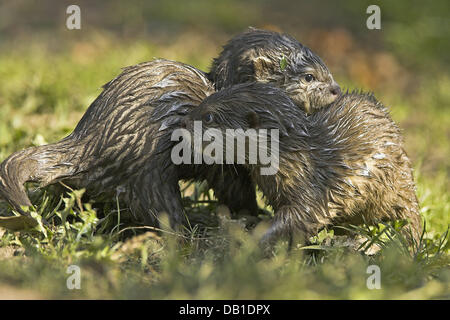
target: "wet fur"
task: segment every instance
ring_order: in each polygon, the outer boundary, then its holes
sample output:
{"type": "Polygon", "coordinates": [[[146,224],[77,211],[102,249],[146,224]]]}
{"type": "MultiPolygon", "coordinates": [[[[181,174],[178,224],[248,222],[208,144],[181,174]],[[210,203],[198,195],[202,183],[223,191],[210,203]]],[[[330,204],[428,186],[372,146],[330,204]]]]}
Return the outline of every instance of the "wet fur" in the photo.
{"type": "Polygon", "coordinates": [[[370,94],[354,93],[345,94],[331,105],[321,109],[309,116],[300,110],[296,106],[282,90],[266,85],[255,83],[234,86],[211,95],[197,108],[191,111],[187,121],[202,119],[207,112],[216,120],[211,125],[203,125],[205,130],[212,127],[220,129],[278,128],[280,137],[280,158],[279,171],[273,176],[260,175],[259,165],[244,165],[250,170],[252,179],[262,191],[275,212],[273,226],[263,239],[269,243],[281,237],[294,234],[301,234],[307,239],[324,227],[349,223],[356,224],[365,222],[374,224],[385,220],[406,219],[410,222],[407,234],[417,241],[421,231],[421,222],[410,162],[403,148],[403,141],[399,128],[390,117],[387,109],[370,94]]]}
{"type": "Polygon", "coordinates": [[[201,71],[185,64],[161,59],[125,68],[121,74],[104,86],[104,90],[90,106],[72,133],[67,137],[56,143],[27,149],[14,153],[0,165],[0,196],[8,200],[15,209],[21,211],[21,206],[31,205],[24,186],[24,182],[38,182],[42,187],[62,181],[74,188],[86,188],[86,194],[95,199],[113,199],[117,196],[126,201],[137,220],[149,225],[157,225],[157,218],[160,212],[168,212],[172,226],[176,227],[185,221],[178,183],[179,179],[206,179],[215,190],[220,201],[227,204],[232,208],[247,208],[252,211],[257,211],[255,191],[250,179],[234,182],[237,172],[216,171],[212,174],[200,167],[184,166],[175,166],[170,159],[170,153],[166,149],[173,144],[170,140],[171,132],[170,128],[179,121],[180,117],[214,91],[212,85],[201,71]],[[241,182],[248,192],[239,192],[241,182]],[[225,186],[237,186],[230,191],[225,186]],[[249,201],[253,197],[253,202],[249,201]]]}
{"type": "Polygon", "coordinates": [[[256,81],[270,84],[285,90],[298,106],[310,113],[329,104],[335,100],[340,93],[340,89],[329,70],[320,57],[289,35],[252,28],[232,38],[224,47],[218,58],[214,59],[208,78],[214,83],[216,91],[236,84],[256,81]],[[316,80],[308,83],[304,80],[305,74],[313,74],[316,80]],[[283,58],[286,64],[283,69],[281,62],[283,58]]]}

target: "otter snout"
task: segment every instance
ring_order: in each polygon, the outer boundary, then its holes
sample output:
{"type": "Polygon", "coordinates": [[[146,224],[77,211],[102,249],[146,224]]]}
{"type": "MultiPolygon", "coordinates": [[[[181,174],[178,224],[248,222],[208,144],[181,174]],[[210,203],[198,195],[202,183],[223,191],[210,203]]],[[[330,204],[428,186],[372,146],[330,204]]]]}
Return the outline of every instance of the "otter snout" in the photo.
{"type": "Polygon", "coordinates": [[[329,90],[331,94],[332,95],[337,98],[337,97],[341,95],[342,92],[341,91],[340,87],[337,83],[333,83],[330,87],[329,90]]]}

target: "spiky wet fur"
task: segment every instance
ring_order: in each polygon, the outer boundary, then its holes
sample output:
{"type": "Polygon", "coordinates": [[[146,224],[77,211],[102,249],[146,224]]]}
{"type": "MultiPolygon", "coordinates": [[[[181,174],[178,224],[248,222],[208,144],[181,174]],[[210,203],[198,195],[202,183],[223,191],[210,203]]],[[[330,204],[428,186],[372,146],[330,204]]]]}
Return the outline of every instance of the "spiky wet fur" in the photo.
{"type": "Polygon", "coordinates": [[[268,85],[254,83],[234,86],[209,96],[198,108],[192,110],[189,116],[190,121],[202,119],[207,112],[216,120],[211,125],[204,125],[204,129],[211,128],[226,129],[279,128],[279,171],[274,175],[260,175],[260,165],[244,165],[250,170],[253,181],[257,184],[275,211],[273,225],[264,239],[269,242],[286,235],[300,233],[307,239],[324,227],[349,223],[356,224],[364,222],[374,224],[385,220],[408,219],[410,224],[406,231],[412,235],[411,239],[418,240],[421,232],[421,221],[410,162],[404,150],[400,130],[390,117],[387,109],[370,94],[354,92],[345,94],[331,105],[321,109],[309,116],[297,108],[284,92],[268,85]]]}
{"type": "Polygon", "coordinates": [[[254,28],[249,28],[248,30],[234,37],[223,47],[223,51],[213,62],[208,78],[214,83],[216,91],[236,84],[256,81],[265,83],[269,83],[282,89],[294,100],[299,107],[310,113],[329,104],[335,100],[340,92],[339,86],[334,80],[331,73],[320,57],[295,39],[288,35],[254,28]],[[308,74],[312,74],[316,79],[308,83],[304,78],[308,74]]]}
{"type": "Polygon", "coordinates": [[[31,204],[24,187],[24,182],[36,182],[43,186],[61,181],[75,188],[86,188],[87,194],[94,198],[113,198],[118,195],[127,202],[136,218],[148,224],[156,224],[156,217],[161,211],[169,212],[173,226],[179,224],[183,218],[183,212],[178,184],[179,176],[178,168],[171,165],[170,153],[160,152],[162,141],[170,139],[170,131],[164,129],[169,127],[191,108],[199,104],[205,97],[213,92],[213,87],[202,72],[188,65],[163,59],[160,59],[125,68],[121,74],[103,86],[104,90],[90,106],[72,133],[67,137],[56,143],[27,149],[14,153],[0,165],[0,194],[5,198],[17,209],[31,204]]]}

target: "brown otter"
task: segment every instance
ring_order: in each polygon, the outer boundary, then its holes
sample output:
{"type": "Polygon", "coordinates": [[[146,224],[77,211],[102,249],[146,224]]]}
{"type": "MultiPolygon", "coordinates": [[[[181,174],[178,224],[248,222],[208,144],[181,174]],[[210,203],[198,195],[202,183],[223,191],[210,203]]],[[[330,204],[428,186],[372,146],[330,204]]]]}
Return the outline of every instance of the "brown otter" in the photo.
{"type": "MultiPolygon", "coordinates": [[[[188,66],[165,60],[159,60],[128,68],[115,79],[106,85],[104,91],[89,108],[72,134],[58,143],[25,150],[13,154],[0,165],[0,195],[5,198],[20,212],[20,205],[31,205],[23,185],[26,181],[35,181],[44,186],[61,180],[77,188],[87,188],[87,193],[94,197],[108,197],[117,192],[130,203],[132,211],[147,223],[154,224],[154,216],[161,211],[174,212],[172,223],[176,224],[182,217],[178,186],[174,181],[180,179],[207,180],[221,203],[225,204],[234,212],[244,210],[251,214],[258,214],[254,184],[249,177],[249,172],[243,166],[221,166],[213,169],[207,166],[174,166],[164,151],[169,145],[170,130],[162,130],[177,122],[178,115],[186,112],[189,106],[198,104],[204,96],[212,92],[211,85],[200,71],[188,66]]],[[[273,46],[283,43],[279,70],[263,63],[264,58],[254,60],[259,75],[258,80],[265,81],[262,75],[271,81],[279,79],[281,70],[286,79],[294,79],[291,74],[311,70],[312,74],[307,74],[301,83],[313,82],[305,88],[294,82],[292,87],[280,82],[282,86],[301,101],[306,109],[312,103],[318,106],[333,100],[339,91],[327,69],[318,57],[290,37],[252,29],[247,40],[254,44],[255,39],[268,54],[266,58],[274,58],[277,54],[273,46]],[[330,91],[311,90],[314,87],[321,87],[314,78],[330,82],[330,91]],[[302,87],[302,95],[298,94],[296,87],[302,87]]],[[[215,75],[213,70],[212,74],[217,81],[217,85],[227,82],[226,75],[219,72],[215,75]]],[[[242,61],[242,66],[245,71],[247,61],[242,61]]],[[[216,61],[222,61],[226,51],[216,61]]]]}
{"type": "MultiPolygon", "coordinates": [[[[329,70],[320,58],[308,48],[288,35],[253,28],[249,28],[247,31],[232,38],[224,47],[223,51],[214,61],[211,69],[207,76],[214,84],[216,91],[234,84],[256,81],[269,83],[284,89],[300,108],[310,113],[334,101],[341,93],[339,85],[335,82],[329,70]]],[[[250,214],[256,214],[261,211],[255,207],[254,201],[245,200],[254,195],[254,185],[250,182],[248,170],[241,166],[231,165],[225,165],[217,167],[192,166],[190,170],[183,171],[196,173],[188,178],[202,178],[207,180],[214,190],[219,199],[226,199],[225,203],[233,212],[246,211],[250,214]],[[234,192],[235,188],[239,188],[242,192],[234,192]],[[240,206],[245,203],[245,207],[240,206]]]]}
{"type": "Polygon", "coordinates": [[[292,98],[299,107],[310,113],[333,102],[340,94],[340,87],[334,80],[332,75],[319,56],[290,36],[285,34],[252,28],[232,38],[224,47],[222,52],[213,62],[208,77],[214,84],[217,91],[235,84],[258,81],[258,82],[269,83],[282,89],[292,98]]]}
{"type": "MultiPolygon", "coordinates": [[[[410,220],[409,234],[417,241],[421,230],[421,222],[410,162],[404,150],[400,131],[389,115],[388,110],[371,95],[356,93],[345,94],[329,106],[321,109],[309,116],[299,109],[282,90],[265,84],[252,83],[232,86],[208,97],[186,117],[184,126],[192,133],[194,121],[202,121],[203,130],[213,129],[225,134],[227,129],[243,129],[236,137],[242,136],[247,129],[277,129],[279,146],[278,170],[272,175],[263,175],[260,170],[263,166],[259,160],[251,165],[248,160],[250,155],[247,147],[245,166],[275,211],[273,226],[263,239],[269,243],[281,236],[290,235],[297,231],[308,239],[323,227],[349,223],[356,224],[364,222],[375,223],[385,220],[404,219],[410,220]]],[[[235,146],[229,147],[225,138],[223,151],[234,150],[235,146]]]]}
{"type": "MultiPolygon", "coordinates": [[[[60,141],[52,144],[30,148],[14,153],[0,164],[0,194],[16,209],[22,212],[20,207],[32,205],[24,188],[24,182],[37,182],[42,186],[63,182],[75,188],[86,188],[86,194],[96,199],[111,198],[118,194],[129,204],[131,211],[138,220],[150,225],[157,225],[156,216],[163,211],[169,213],[172,226],[178,226],[184,217],[178,184],[178,179],[207,179],[208,172],[189,166],[176,166],[172,163],[169,152],[164,152],[171,135],[169,128],[189,109],[197,105],[214,90],[204,73],[188,65],[168,60],[159,59],[126,68],[121,74],[105,85],[103,91],[90,106],[72,133],[60,141]]],[[[248,193],[240,191],[239,181],[233,181],[235,173],[227,172],[218,179],[209,179],[211,186],[216,188],[216,193],[220,201],[227,204],[232,208],[246,208],[250,211],[257,210],[255,191],[251,181],[247,178],[241,181],[248,193]],[[222,186],[236,185],[231,192],[222,186]]]]}

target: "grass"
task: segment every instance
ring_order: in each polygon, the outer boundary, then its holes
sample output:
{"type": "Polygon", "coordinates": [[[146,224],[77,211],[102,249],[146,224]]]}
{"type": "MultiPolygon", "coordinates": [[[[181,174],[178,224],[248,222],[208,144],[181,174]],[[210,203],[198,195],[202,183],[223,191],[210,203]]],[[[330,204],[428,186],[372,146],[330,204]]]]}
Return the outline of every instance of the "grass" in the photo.
{"type": "MultiPolygon", "coordinates": [[[[449,131],[450,121],[444,106],[448,99],[449,77],[440,73],[423,88],[410,95],[400,91],[378,89],[377,96],[391,108],[393,116],[404,130],[407,150],[413,160],[422,214],[426,222],[426,230],[420,248],[413,251],[406,249],[399,232],[400,225],[382,225],[377,228],[353,227],[352,231],[381,247],[375,255],[365,255],[349,247],[344,239],[327,230],[322,231],[308,248],[297,246],[288,252],[286,243],[280,243],[269,257],[258,250],[257,241],[267,225],[263,222],[250,231],[246,229],[245,219],[231,219],[223,208],[217,207],[214,202],[196,203],[197,197],[184,194],[192,226],[180,235],[167,228],[167,219],[162,217],[162,230],[158,234],[152,229],[134,226],[128,219],[126,210],[113,199],[105,215],[99,216],[91,203],[81,203],[82,191],[68,191],[59,198],[49,190],[37,190],[32,194],[35,206],[30,213],[39,220],[41,216],[48,222],[26,230],[12,231],[0,228],[0,297],[65,298],[82,298],[219,299],[422,299],[449,298],[450,265],[448,233],[450,205],[448,157],[450,153],[449,131]],[[369,290],[366,285],[368,265],[378,265],[381,271],[381,290],[369,290]],[[66,270],[72,264],[81,268],[81,290],[68,290],[66,283],[69,275],[66,270]]],[[[206,69],[220,47],[194,35],[188,43],[184,37],[164,46],[137,40],[120,46],[114,45],[115,39],[107,35],[92,34],[90,39],[77,41],[55,50],[36,41],[9,49],[5,45],[0,52],[0,109],[0,161],[19,148],[56,141],[70,133],[91,101],[100,93],[100,86],[116,75],[122,67],[160,56],[178,60],[206,69]]],[[[344,72],[337,78],[345,87],[357,87],[359,83],[344,72]]],[[[0,215],[10,216],[13,212],[0,201],[0,215]]]]}

